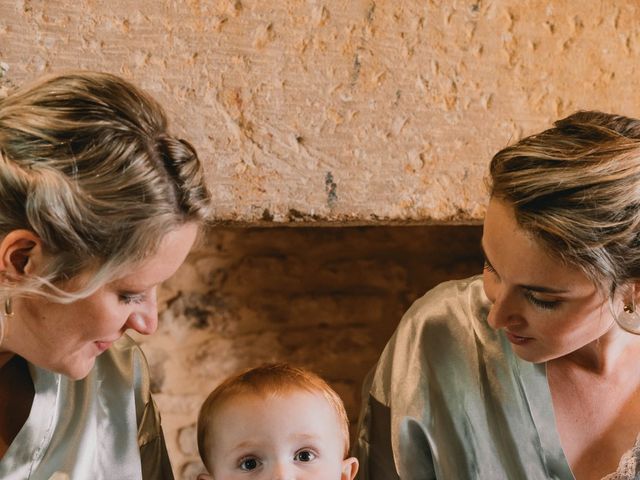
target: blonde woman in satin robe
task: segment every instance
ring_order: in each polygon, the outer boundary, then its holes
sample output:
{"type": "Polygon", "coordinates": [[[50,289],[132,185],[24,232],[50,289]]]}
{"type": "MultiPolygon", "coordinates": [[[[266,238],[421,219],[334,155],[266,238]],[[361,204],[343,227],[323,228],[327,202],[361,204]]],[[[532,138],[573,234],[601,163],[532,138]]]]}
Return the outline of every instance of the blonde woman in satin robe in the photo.
{"type": "Polygon", "coordinates": [[[555,123],[554,127],[531,136],[495,154],[490,167],[490,197],[483,229],[482,246],[486,259],[483,275],[440,285],[418,300],[403,318],[367,382],[358,442],[362,479],[384,480],[547,479],[607,480],[640,478],[640,259],[640,120],[596,112],[579,112],[555,123]]]}
{"type": "Polygon", "coordinates": [[[140,349],[125,333],[129,328],[141,334],[151,334],[157,326],[156,287],[174,273],[185,258],[209,209],[209,198],[197,154],[187,142],[169,135],[163,109],[151,98],[127,82],[109,74],[78,72],[50,77],[16,91],[0,101],[0,339],[0,478],[5,480],[96,479],[173,479],[161,429],[159,415],[151,398],[148,368],[140,349]]]}

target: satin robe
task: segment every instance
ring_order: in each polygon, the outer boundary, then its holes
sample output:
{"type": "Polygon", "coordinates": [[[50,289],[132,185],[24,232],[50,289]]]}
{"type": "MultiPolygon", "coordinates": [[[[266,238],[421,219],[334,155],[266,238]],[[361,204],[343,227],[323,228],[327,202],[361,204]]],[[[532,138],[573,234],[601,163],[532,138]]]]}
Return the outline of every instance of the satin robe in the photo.
{"type": "Polygon", "coordinates": [[[481,276],[469,279],[444,283],[417,300],[404,316],[367,381],[363,392],[364,404],[361,416],[356,448],[361,464],[360,480],[464,480],[468,479],[507,480],[569,480],[574,478],[563,452],[556,428],[551,397],[544,364],[533,364],[517,358],[503,332],[491,329],[486,321],[489,304],[483,290],[481,276]]]}
{"type": "Polygon", "coordinates": [[[148,368],[141,350],[129,337],[125,336],[97,358],[94,367],[85,379],[74,381],[62,375],[29,365],[35,393],[29,417],[0,462],[0,478],[7,480],[99,480],[151,480],[173,479],[160,424],[159,414],[151,397],[148,368]]]}

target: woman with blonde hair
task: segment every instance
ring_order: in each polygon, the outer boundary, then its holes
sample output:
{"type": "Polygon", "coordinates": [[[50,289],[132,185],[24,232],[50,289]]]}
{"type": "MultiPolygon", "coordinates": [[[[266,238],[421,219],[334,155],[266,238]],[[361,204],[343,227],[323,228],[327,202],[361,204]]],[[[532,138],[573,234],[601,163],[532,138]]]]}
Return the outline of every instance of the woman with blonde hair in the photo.
{"type": "Polygon", "coordinates": [[[147,95],[119,77],[103,73],[79,72],[50,77],[20,89],[0,101],[0,358],[0,479],[98,478],[143,479],[172,478],[157,411],[150,395],[149,371],[139,347],[124,333],[128,329],[150,335],[157,327],[156,288],[182,264],[209,209],[209,197],[196,151],[187,142],[170,135],[162,108],[147,95]]]}
{"type": "Polygon", "coordinates": [[[371,378],[359,436],[359,454],[365,479],[591,479],[640,479],[640,304],[640,120],[597,112],[579,112],[556,122],[554,127],[524,139],[494,155],[490,168],[491,196],[484,223],[482,246],[486,257],[483,276],[441,284],[417,301],[408,311],[384,351],[371,378]]]}

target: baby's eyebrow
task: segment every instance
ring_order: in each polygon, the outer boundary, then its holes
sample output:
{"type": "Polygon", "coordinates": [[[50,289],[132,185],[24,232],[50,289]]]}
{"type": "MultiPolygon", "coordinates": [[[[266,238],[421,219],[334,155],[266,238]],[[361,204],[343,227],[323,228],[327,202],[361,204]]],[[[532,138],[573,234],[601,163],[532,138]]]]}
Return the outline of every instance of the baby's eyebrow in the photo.
{"type": "Polygon", "coordinates": [[[317,441],[321,440],[322,437],[318,435],[313,434],[301,433],[295,433],[291,435],[292,439],[308,441],[317,441]]]}
{"type": "Polygon", "coordinates": [[[257,443],[251,440],[245,440],[235,445],[231,450],[232,452],[237,450],[246,449],[256,448],[258,445],[257,443]]]}

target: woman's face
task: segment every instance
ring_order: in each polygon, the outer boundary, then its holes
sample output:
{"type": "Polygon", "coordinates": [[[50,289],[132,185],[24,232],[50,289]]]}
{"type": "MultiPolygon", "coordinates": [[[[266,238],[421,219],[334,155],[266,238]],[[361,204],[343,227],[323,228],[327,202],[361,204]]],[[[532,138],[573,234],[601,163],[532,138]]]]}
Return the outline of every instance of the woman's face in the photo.
{"type": "Polygon", "coordinates": [[[517,224],[511,204],[494,198],[489,203],[484,225],[482,244],[486,259],[483,277],[485,293],[492,303],[487,322],[493,329],[503,329],[516,354],[524,360],[537,363],[555,359],[576,351],[601,337],[611,329],[614,320],[610,311],[608,297],[580,270],[563,264],[545,251],[539,242],[517,224]]]}
{"type": "Polygon", "coordinates": [[[41,298],[15,298],[14,303],[14,315],[9,326],[5,344],[8,349],[41,367],[78,379],[85,377],[93,366],[96,357],[105,351],[130,328],[142,334],[152,334],[157,328],[156,290],[158,285],[170,277],[183,262],[194,242],[197,232],[197,224],[187,224],[167,234],[161,243],[158,251],[122,277],[106,284],[90,296],[70,304],[54,303],[41,298]]]}

